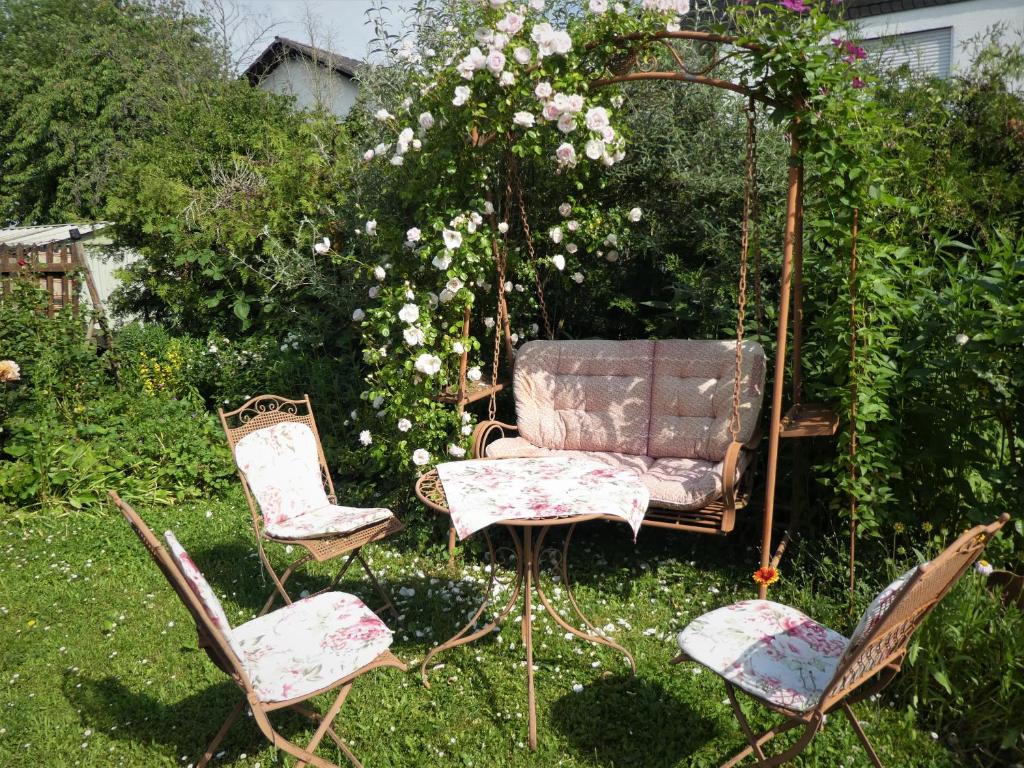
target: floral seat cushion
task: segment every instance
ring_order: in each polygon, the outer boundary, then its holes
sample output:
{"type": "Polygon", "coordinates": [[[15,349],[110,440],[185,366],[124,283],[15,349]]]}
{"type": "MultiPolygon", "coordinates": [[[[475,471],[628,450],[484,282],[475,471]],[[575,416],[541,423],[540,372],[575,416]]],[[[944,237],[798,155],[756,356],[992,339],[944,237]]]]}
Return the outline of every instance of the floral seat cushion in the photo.
{"type": "Polygon", "coordinates": [[[357,508],[334,505],[329,506],[316,509],[302,515],[272,524],[266,522],[263,529],[271,537],[281,539],[308,539],[350,533],[371,524],[381,522],[394,516],[387,508],[357,508]]]}
{"type": "Polygon", "coordinates": [[[770,601],[749,599],[715,610],[694,620],[679,634],[678,641],[683,653],[748,693],[773,705],[802,713],[813,708],[832,679],[848,644],[847,638],[815,621],[796,609],[770,601]]]}
{"type": "Polygon", "coordinates": [[[315,435],[308,425],[296,422],[282,422],[253,432],[240,440],[235,447],[235,460],[259,506],[266,533],[275,538],[300,539],[348,533],[375,522],[380,522],[392,516],[390,510],[379,508],[366,509],[332,505],[324,487],[315,435]]]}
{"type": "MultiPolygon", "coordinates": [[[[723,494],[722,476],[725,461],[716,462],[699,459],[677,458],[662,458],[602,451],[555,450],[535,445],[522,437],[504,437],[489,443],[486,448],[487,458],[528,458],[548,456],[595,460],[614,467],[633,470],[649,491],[651,507],[681,510],[700,509],[723,494]]],[[[749,465],[753,455],[752,451],[741,451],[737,467],[737,480],[749,465]]]]}
{"type": "Polygon", "coordinates": [[[303,697],[333,684],[373,661],[390,647],[393,633],[358,597],[343,592],[328,592],[301,600],[240,625],[230,632],[228,639],[260,700],[266,702],[283,701],[303,697]]]}
{"type": "Polygon", "coordinates": [[[202,605],[209,620],[218,629],[224,632],[230,631],[231,626],[223,607],[212,588],[187,552],[178,541],[172,531],[167,530],[164,536],[170,550],[172,559],[202,605]]]}

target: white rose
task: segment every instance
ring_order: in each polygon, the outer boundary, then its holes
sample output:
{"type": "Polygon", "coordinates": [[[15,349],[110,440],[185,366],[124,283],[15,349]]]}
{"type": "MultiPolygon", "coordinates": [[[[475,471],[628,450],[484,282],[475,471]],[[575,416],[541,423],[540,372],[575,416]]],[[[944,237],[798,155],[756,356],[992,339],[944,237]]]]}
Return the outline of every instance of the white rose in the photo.
{"type": "Polygon", "coordinates": [[[412,141],[412,146],[414,150],[420,150],[422,147],[422,141],[417,138],[412,141]]]}
{"type": "Polygon", "coordinates": [[[410,430],[412,426],[411,421],[406,418],[403,418],[398,421],[397,426],[398,430],[402,432],[406,432],[410,430]]]}
{"type": "Polygon", "coordinates": [[[545,6],[545,0],[529,0],[528,4],[530,8],[534,10],[539,11],[543,10],[545,6]]]}
{"type": "Polygon", "coordinates": [[[558,208],[559,214],[563,217],[567,217],[571,214],[572,210],[571,204],[567,202],[563,202],[558,208]]]}
{"type": "Polygon", "coordinates": [[[384,108],[380,108],[375,112],[374,117],[379,121],[386,121],[393,116],[384,108]]]}
{"type": "Polygon", "coordinates": [[[601,159],[605,152],[605,146],[602,140],[592,139],[586,142],[585,149],[586,156],[592,160],[596,160],[601,159]]]}
{"type": "Polygon", "coordinates": [[[416,358],[414,366],[418,371],[427,375],[434,375],[440,370],[442,363],[440,358],[429,353],[423,353],[416,358]]]}
{"type": "Polygon", "coordinates": [[[474,366],[470,368],[467,372],[467,378],[471,381],[475,383],[480,381],[482,377],[479,367],[474,366]]]}
{"type": "Polygon", "coordinates": [[[570,166],[576,164],[576,153],[572,144],[567,143],[563,143],[555,150],[555,156],[559,164],[563,166],[570,166]]]}
{"type": "Polygon", "coordinates": [[[454,294],[463,287],[463,283],[459,278],[453,277],[448,280],[446,284],[446,288],[454,294]]]}
{"type": "Polygon", "coordinates": [[[372,443],[372,436],[369,430],[362,430],[359,435],[359,440],[362,445],[367,446],[372,443]]]}
{"type": "Polygon", "coordinates": [[[442,234],[445,245],[449,250],[453,250],[459,247],[462,243],[462,234],[456,230],[444,229],[442,234]]]}
{"type": "Polygon", "coordinates": [[[628,215],[628,219],[632,222],[639,222],[642,217],[642,209],[638,207],[634,207],[629,211],[628,215]]]}
{"type": "Polygon", "coordinates": [[[543,100],[549,99],[552,95],[553,91],[551,84],[545,81],[540,81],[535,87],[534,92],[538,99],[543,100]]]}
{"type": "Polygon", "coordinates": [[[513,117],[513,123],[516,125],[529,128],[535,126],[535,117],[532,113],[525,111],[517,111],[513,117]]]}
{"type": "Polygon", "coordinates": [[[541,114],[544,119],[550,121],[554,121],[558,119],[561,113],[561,111],[554,101],[549,101],[542,108],[541,114]]]}
{"type": "Polygon", "coordinates": [[[584,97],[578,94],[574,94],[567,97],[566,102],[566,109],[574,113],[578,113],[581,112],[585,104],[584,97]]]}
{"type": "Polygon", "coordinates": [[[380,290],[380,286],[372,286],[368,291],[369,298],[374,299],[378,297],[380,290]]]}
{"type": "Polygon", "coordinates": [[[455,106],[462,106],[467,102],[471,94],[471,89],[467,86],[457,86],[454,90],[454,97],[451,103],[455,106]]]}
{"type": "Polygon", "coordinates": [[[396,154],[389,161],[391,165],[396,166],[400,166],[404,164],[404,157],[400,155],[396,154]]]}
{"type": "Polygon", "coordinates": [[[557,126],[560,132],[567,134],[571,133],[576,130],[576,123],[572,115],[568,113],[564,113],[559,118],[557,122],[557,126]]]}
{"type": "Polygon", "coordinates": [[[372,148],[366,150],[363,155],[363,160],[368,162],[372,160],[375,156],[375,152],[372,148]]]}
{"type": "Polygon", "coordinates": [[[409,346],[415,346],[422,345],[425,340],[425,335],[422,329],[414,326],[410,326],[403,331],[403,335],[406,342],[409,346]]]}
{"type": "Polygon", "coordinates": [[[399,319],[408,324],[416,323],[420,316],[420,312],[417,305],[409,303],[411,304],[406,304],[399,310],[398,315],[399,319]]]}
{"type": "Polygon", "coordinates": [[[498,231],[502,234],[508,233],[509,227],[508,223],[503,221],[498,224],[498,231]]]}
{"type": "Polygon", "coordinates": [[[512,35],[516,34],[522,29],[525,20],[523,16],[514,12],[510,12],[502,19],[497,22],[496,27],[499,31],[512,35]]]}
{"type": "Polygon", "coordinates": [[[610,250],[606,255],[606,260],[610,262],[616,262],[619,258],[619,253],[614,250],[610,250]]]}
{"type": "Polygon", "coordinates": [[[412,462],[418,466],[423,466],[429,463],[431,459],[430,454],[424,449],[421,448],[414,451],[412,455],[412,462]]]}
{"type": "Polygon", "coordinates": [[[444,252],[439,254],[432,259],[432,263],[438,270],[446,270],[450,266],[452,259],[449,252],[444,252]]]}
{"type": "Polygon", "coordinates": [[[552,255],[551,260],[552,264],[560,271],[564,270],[566,264],[564,256],[560,254],[557,254],[553,256],[552,255]]]}
{"type": "Polygon", "coordinates": [[[611,246],[616,246],[618,242],[616,233],[611,233],[607,235],[605,240],[605,244],[611,246]]]}
{"type": "Polygon", "coordinates": [[[453,299],[455,294],[447,288],[443,288],[440,293],[439,298],[440,303],[445,304],[449,302],[453,299]]]}
{"type": "Polygon", "coordinates": [[[489,329],[493,328],[495,324],[494,318],[489,316],[484,318],[484,323],[486,328],[489,329]]]}
{"type": "Polygon", "coordinates": [[[434,126],[435,122],[433,115],[428,110],[419,114],[418,122],[422,129],[428,130],[434,126]]]}
{"type": "Polygon", "coordinates": [[[413,227],[407,230],[406,237],[407,242],[414,243],[420,241],[422,234],[420,228],[413,227]]]}
{"type": "Polygon", "coordinates": [[[584,276],[581,272],[576,272],[571,275],[571,278],[575,283],[580,284],[584,281],[584,276]]]}
{"type": "Polygon", "coordinates": [[[500,50],[491,50],[486,57],[486,68],[496,75],[500,74],[503,70],[506,62],[506,57],[500,50]]]}
{"type": "Polygon", "coordinates": [[[461,458],[465,456],[466,450],[463,448],[454,444],[450,444],[448,447],[448,453],[452,456],[456,458],[461,458]]]}
{"type": "Polygon", "coordinates": [[[567,229],[571,232],[576,232],[579,227],[579,222],[576,220],[569,220],[566,225],[567,229]]]}
{"type": "Polygon", "coordinates": [[[955,340],[958,345],[963,346],[967,344],[970,340],[969,336],[963,333],[956,334],[955,340]]]}
{"type": "Polygon", "coordinates": [[[607,111],[604,107],[593,107],[587,111],[585,119],[587,127],[592,131],[599,132],[609,125],[609,117],[607,111]]]}
{"type": "Polygon", "coordinates": [[[557,226],[549,230],[549,236],[552,242],[556,244],[560,243],[563,238],[563,232],[561,227],[557,226]]]}
{"type": "Polygon", "coordinates": [[[519,46],[514,49],[513,54],[514,59],[521,65],[525,65],[529,64],[532,58],[532,54],[529,48],[524,46],[519,46]]]}
{"type": "Polygon", "coordinates": [[[505,71],[500,74],[499,80],[499,85],[503,87],[508,87],[512,86],[515,82],[515,77],[513,73],[509,71],[505,71]]]}
{"type": "Polygon", "coordinates": [[[326,253],[330,250],[330,239],[325,236],[321,241],[317,243],[313,246],[315,253],[322,255],[326,253]]]}
{"type": "Polygon", "coordinates": [[[358,308],[353,312],[352,317],[353,321],[357,322],[361,322],[365,317],[365,312],[361,308],[358,308]]]}
{"type": "Polygon", "coordinates": [[[376,220],[367,220],[364,225],[366,234],[371,236],[376,235],[377,228],[377,224],[376,220]]]}
{"type": "Polygon", "coordinates": [[[608,4],[607,0],[589,0],[589,10],[595,14],[604,14],[608,9],[608,4]]]}
{"type": "Polygon", "coordinates": [[[372,407],[376,410],[380,409],[384,402],[384,396],[378,395],[372,402],[372,407]]]}
{"type": "Polygon", "coordinates": [[[386,273],[385,269],[381,266],[376,266],[373,271],[374,277],[379,281],[383,281],[386,277],[386,273]]]}
{"type": "Polygon", "coordinates": [[[565,249],[569,254],[574,254],[577,252],[578,248],[577,244],[573,243],[568,243],[565,245],[565,249]]]}

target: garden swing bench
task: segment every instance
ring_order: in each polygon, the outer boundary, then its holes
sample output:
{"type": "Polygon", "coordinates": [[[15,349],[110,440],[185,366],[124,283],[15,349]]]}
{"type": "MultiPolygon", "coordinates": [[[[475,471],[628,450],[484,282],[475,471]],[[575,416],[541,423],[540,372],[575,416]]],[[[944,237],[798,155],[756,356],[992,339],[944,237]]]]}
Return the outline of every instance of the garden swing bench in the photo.
{"type": "MultiPolygon", "coordinates": [[[[759,344],[744,339],[749,257],[753,249],[754,286],[759,332],[763,321],[760,248],[756,236],[758,229],[756,103],[780,105],[765,89],[713,76],[712,72],[726,57],[711,56],[712,63],[699,71],[690,70],[672,40],[686,40],[713,46],[732,45],[737,56],[751,51],[728,36],[691,30],[657,32],[655,36],[671,53],[678,71],[634,71],[633,40],[627,36],[613,41],[624,49],[622,60],[611,75],[591,82],[591,88],[638,80],[668,80],[704,84],[738,93],[746,99],[746,156],[735,340],[599,341],[555,341],[545,303],[515,160],[510,157],[504,203],[509,211],[514,193],[526,246],[536,277],[539,304],[548,340],[531,341],[514,351],[504,291],[499,290],[491,380],[471,384],[466,381],[468,350],[462,357],[458,385],[440,396],[462,411],[469,403],[490,397],[488,419],[478,424],[473,435],[473,458],[508,458],[555,454],[586,455],[616,466],[634,468],[651,491],[652,504],[642,524],[668,530],[726,534],[735,528],[736,512],[750,501],[755,452],[762,436],[758,425],[765,378],[765,357],[759,344]],[[495,420],[495,396],[505,385],[497,380],[502,335],[511,373],[517,420],[515,425],[495,420]]],[[[828,405],[803,403],[801,373],[803,326],[802,246],[804,182],[800,141],[792,122],[789,128],[790,155],[774,363],[774,379],[768,427],[761,556],[761,568],[777,565],[789,539],[788,531],[772,558],[772,534],[780,439],[835,435],[839,417],[828,405]],[[792,394],[789,410],[783,411],[787,347],[792,325],[792,394]]],[[[506,245],[494,238],[492,246],[500,287],[505,281],[506,245]]],[[[470,316],[467,309],[462,332],[469,336],[470,316]]],[[[454,551],[454,530],[448,541],[450,554],[454,551]]]]}

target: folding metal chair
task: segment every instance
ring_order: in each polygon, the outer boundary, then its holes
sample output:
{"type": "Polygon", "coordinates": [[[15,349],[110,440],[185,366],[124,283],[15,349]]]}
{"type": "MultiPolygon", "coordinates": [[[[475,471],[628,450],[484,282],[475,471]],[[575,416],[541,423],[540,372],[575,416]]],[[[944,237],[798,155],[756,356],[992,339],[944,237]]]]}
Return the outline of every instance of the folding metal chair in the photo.
{"type": "Polygon", "coordinates": [[[113,492],[109,494],[196,622],[199,648],[242,689],[243,699],[233,708],[196,766],[204,768],[247,705],[264,736],[276,747],[298,758],[297,766],[312,765],[321,768],[338,768],[334,764],[314,754],[324,736],[329,736],[354,766],[361,768],[361,764],[332,726],[356,678],[375,668],[389,666],[405,671],[407,667],[388,650],[392,640],[391,630],[355,596],[331,591],[296,602],[232,628],[215,593],[171,531],[164,533],[170,554],[136,512],[113,492]],[[304,748],[286,739],[270,724],[270,713],[289,708],[319,723],[309,743],[304,748]],[[311,698],[340,689],[325,715],[305,706],[311,698]]]}
{"type": "Polygon", "coordinates": [[[295,570],[311,560],[322,562],[348,555],[332,582],[322,592],[334,588],[354,561],[358,561],[385,604],[379,610],[389,610],[397,619],[397,610],[360,552],[364,545],[383,539],[403,529],[403,525],[390,510],[382,508],[359,508],[339,506],[320,440],[308,394],[301,400],[292,400],[274,395],[259,395],[232,412],[218,411],[224,431],[232,451],[250,510],[260,558],[275,586],[260,614],[268,611],[278,594],[288,604],[292,602],[284,586],[295,570]],[[264,548],[264,540],[301,547],[305,551],[278,577],[264,548]]]}
{"type": "Polygon", "coordinates": [[[730,702],[749,745],[720,767],[730,768],[753,753],[760,768],[780,765],[799,755],[824,726],[826,714],[841,708],[875,767],[884,768],[853,712],[851,705],[882,690],[897,674],[906,655],[908,642],[922,622],[980,555],[990,539],[1006,524],[1010,516],[1005,514],[991,524],[970,529],[934,559],[908,571],[882,591],[869,606],[849,640],[793,608],[765,600],[742,601],[708,613],[691,622],[679,635],[680,654],[673,662],[696,661],[723,678],[730,702]],[[736,699],[737,687],[774,712],[787,718],[779,725],[755,736],[736,699]],[[801,726],[805,729],[794,744],[769,758],[762,749],[775,736],[801,726]]]}

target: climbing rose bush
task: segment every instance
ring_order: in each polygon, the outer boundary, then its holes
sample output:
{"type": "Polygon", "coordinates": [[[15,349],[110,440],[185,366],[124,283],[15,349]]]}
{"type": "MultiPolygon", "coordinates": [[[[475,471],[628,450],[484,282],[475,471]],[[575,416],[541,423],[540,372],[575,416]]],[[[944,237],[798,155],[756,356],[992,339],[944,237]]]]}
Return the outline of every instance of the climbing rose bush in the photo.
{"type": "MultiPolygon", "coordinates": [[[[436,462],[466,455],[474,419],[437,400],[439,393],[457,389],[461,359],[466,353],[468,382],[490,382],[500,334],[507,333],[513,347],[543,332],[537,286],[583,291],[594,264],[612,265],[629,257],[630,229],[643,219],[643,210],[628,200],[619,209],[594,205],[586,196],[604,170],[628,158],[628,138],[618,117],[624,100],[617,85],[594,88],[592,84],[654,50],[659,32],[676,31],[689,7],[685,0],[647,0],[625,4],[591,0],[565,23],[540,0],[521,3],[492,0],[454,4],[440,29],[427,25],[395,50],[392,65],[403,73],[392,103],[374,105],[375,142],[361,153],[366,186],[386,186],[390,192],[365,208],[343,251],[367,281],[366,301],[351,318],[362,335],[367,374],[363,408],[352,415],[362,449],[380,465],[416,473],[436,462]],[[520,213],[517,178],[565,190],[557,210],[520,213]],[[507,322],[500,314],[499,296],[510,306],[507,322]],[[464,336],[463,321],[469,316],[470,332],[464,336]],[[628,38],[630,45],[603,44],[628,38]],[[531,230],[528,221],[545,223],[531,230]]],[[[788,88],[810,45],[835,61],[851,53],[821,34],[825,10],[809,13],[763,2],[736,12],[746,42],[783,44],[793,65],[761,55],[756,75],[770,79],[769,88],[788,88]],[[796,43],[786,36],[788,23],[801,34],[796,43]]]]}

